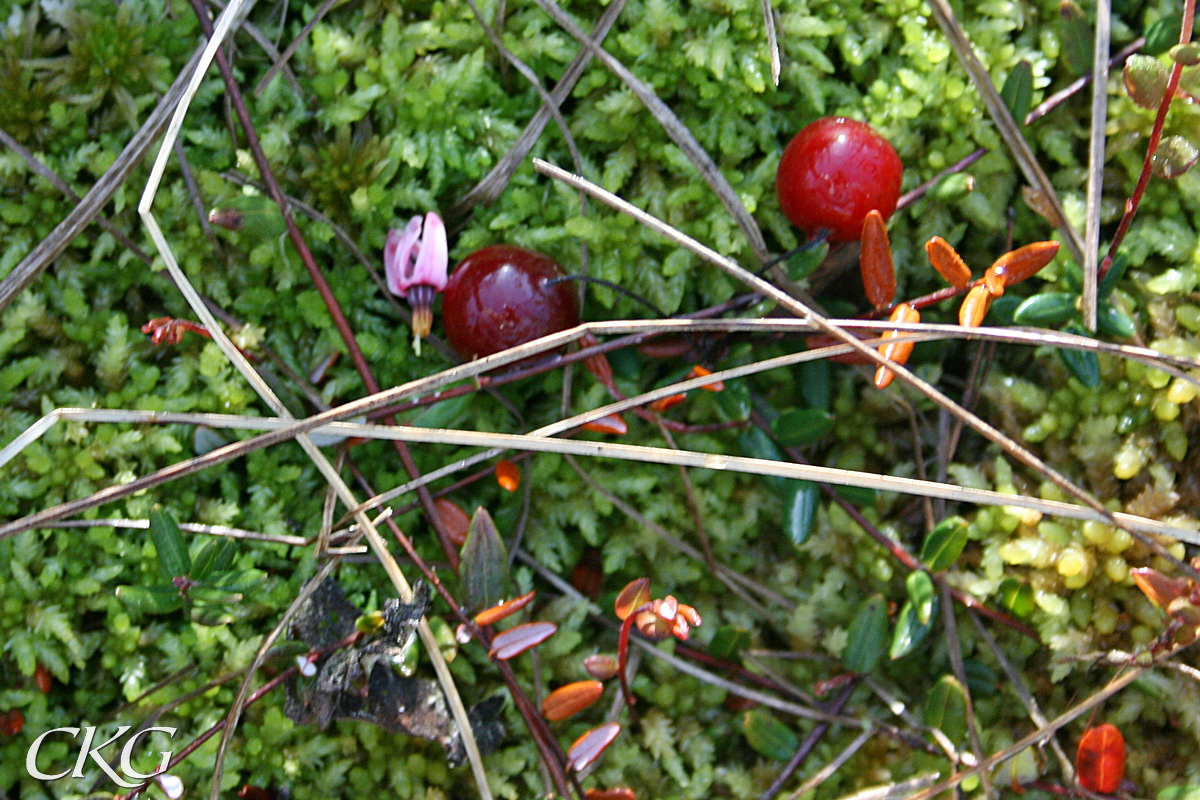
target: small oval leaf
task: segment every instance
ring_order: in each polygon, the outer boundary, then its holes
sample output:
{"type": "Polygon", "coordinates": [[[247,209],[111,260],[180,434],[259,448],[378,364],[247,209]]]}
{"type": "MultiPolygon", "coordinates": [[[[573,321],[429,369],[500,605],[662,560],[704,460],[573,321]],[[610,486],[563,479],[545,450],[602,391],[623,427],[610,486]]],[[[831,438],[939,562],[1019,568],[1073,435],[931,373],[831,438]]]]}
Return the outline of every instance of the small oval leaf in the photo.
{"type": "Polygon", "coordinates": [[[744,713],[742,728],[748,742],[754,750],[764,757],[779,761],[786,761],[792,758],[799,746],[799,738],[795,733],[768,711],[762,708],[756,708],[744,713]]]}
{"type": "Polygon", "coordinates": [[[134,612],[145,614],[161,614],[176,611],[183,607],[184,601],[174,586],[125,586],[117,586],[115,593],[118,599],[134,612]]]}
{"type": "Polygon", "coordinates": [[[452,543],[457,547],[462,547],[469,534],[471,518],[459,505],[446,498],[437,498],[434,502],[442,526],[452,543]]]}
{"type": "Polygon", "coordinates": [[[568,768],[577,771],[581,771],[595,761],[612,742],[620,732],[621,728],[620,723],[610,722],[599,726],[590,730],[578,738],[569,749],[567,754],[568,768]]]}
{"type": "Polygon", "coordinates": [[[1077,311],[1075,303],[1077,295],[1064,292],[1052,292],[1035,295],[1026,299],[1018,306],[1013,315],[1014,324],[1044,327],[1061,324],[1075,315],[1077,311]]]}
{"type": "Polygon", "coordinates": [[[772,432],[782,445],[801,447],[809,445],[821,440],[833,429],[835,419],[831,413],[814,408],[804,408],[802,409],[791,409],[780,414],[771,425],[772,432]]]}
{"type": "Polygon", "coordinates": [[[618,595],[614,602],[614,610],[617,618],[623,621],[635,610],[650,602],[650,581],[648,577],[642,577],[632,581],[625,586],[618,595]]]}
{"type": "Polygon", "coordinates": [[[478,613],[473,619],[476,624],[482,627],[494,624],[510,616],[523,608],[531,602],[536,595],[536,589],[524,595],[484,610],[478,613]]]}
{"type": "Polygon", "coordinates": [[[511,461],[507,459],[501,459],[496,463],[495,470],[495,475],[497,482],[501,488],[510,493],[515,492],[520,485],[521,475],[519,468],[511,461]]]}
{"type": "MultiPolygon", "coordinates": [[[[1062,359],[1076,379],[1087,388],[1096,388],[1100,382],[1100,367],[1098,357],[1094,352],[1088,352],[1059,348],[1058,351],[1062,359]]],[[[1072,333],[1083,336],[1088,336],[1089,332],[1077,323],[1073,322],[1063,328],[1064,332],[1072,333]]]]}
{"type": "Polygon", "coordinates": [[[874,595],[863,603],[849,628],[847,645],[842,655],[843,664],[848,671],[864,674],[873,670],[888,647],[888,621],[885,599],[880,595],[874,595]]]}
{"type": "Polygon", "coordinates": [[[196,581],[203,581],[214,573],[226,571],[231,566],[233,557],[236,551],[236,542],[231,538],[220,536],[205,545],[198,554],[189,573],[189,577],[196,581]]]}
{"type": "Polygon", "coordinates": [[[1019,126],[1023,126],[1031,106],[1033,86],[1033,76],[1032,67],[1029,61],[1023,60],[1015,65],[1006,80],[1000,94],[1002,99],[1019,126]]]}
{"type": "Polygon", "coordinates": [[[1130,315],[1120,308],[1108,302],[1102,301],[1098,305],[1097,328],[1101,334],[1120,338],[1132,338],[1136,332],[1136,323],[1130,315]]]}
{"type": "Polygon", "coordinates": [[[732,380],[725,383],[725,390],[717,395],[717,405],[722,414],[730,421],[744,421],[748,419],[752,410],[749,388],[743,380],[732,380]]]}
{"type": "Polygon", "coordinates": [[[1033,589],[1029,584],[1014,578],[1009,577],[1002,581],[999,588],[999,598],[1002,605],[1011,613],[1019,617],[1027,617],[1034,611],[1035,599],[1033,589]]]}
{"type": "Polygon", "coordinates": [[[962,741],[967,732],[966,719],[966,694],[961,684],[950,674],[942,676],[931,689],[927,697],[924,720],[927,725],[942,730],[952,742],[957,743],[962,741]]]}
{"type": "Polygon", "coordinates": [[[937,591],[933,581],[929,574],[921,570],[915,570],[906,579],[906,589],[909,601],[913,604],[918,619],[923,623],[929,623],[936,613],[938,600],[937,591]]]}
{"type": "Polygon", "coordinates": [[[812,533],[819,505],[820,491],[816,483],[804,480],[793,480],[788,482],[783,494],[785,530],[791,542],[797,546],[804,544],[812,533]]]}
{"type": "Polygon", "coordinates": [[[509,581],[509,564],[505,545],[490,515],[485,508],[479,507],[472,518],[467,539],[463,547],[460,577],[464,591],[463,600],[467,608],[474,609],[496,605],[505,597],[509,581]]]}
{"type": "Polygon", "coordinates": [[[921,621],[915,605],[911,600],[905,602],[899,613],[893,633],[889,654],[890,660],[896,660],[910,653],[925,639],[932,627],[932,621],[921,621]]]}
{"type": "Polygon", "coordinates": [[[1188,140],[1182,136],[1175,135],[1164,137],[1161,141],[1151,160],[1152,171],[1157,177],[1169,180],[1176,179],[1190,170],[1200,158],[1200,151],[1188,140]]]}
{"type": "Polygon", "coordinates": [[[954,516],[941,521],[927,536],[922,548],[921,559],[932,571],[937,572],[947,569],[954,564],[964,549],[968,538],[968,523],[962,517],[954,516]]]}
{"type": "Polygon", "coordinates": [[[170,513],[157,508],[150,512],[149,535],[157,550],[160,573],[166,580],[188,575],[191,569],[191,562],[186,545],[178,525],[170,513]]]}
{"type": "Polygon", "coordinates": [[[490,658],[495,658],[501,660],[508,660],[543,642],[556,632],[558,626],[553,623],[544,621],[538,621],[518,625],[504,631],[493,638],[492,647],[488,654],[490,658]]]}
{"type": "Polygon", "coordinates": [[[604,688],[602,683],[596,680],[589,680],[570,683],[559,688],[550,693],[542,702],[543,715],[550,721],[559,721],[567,718],[591,706],[602,696],[604,688]]]}

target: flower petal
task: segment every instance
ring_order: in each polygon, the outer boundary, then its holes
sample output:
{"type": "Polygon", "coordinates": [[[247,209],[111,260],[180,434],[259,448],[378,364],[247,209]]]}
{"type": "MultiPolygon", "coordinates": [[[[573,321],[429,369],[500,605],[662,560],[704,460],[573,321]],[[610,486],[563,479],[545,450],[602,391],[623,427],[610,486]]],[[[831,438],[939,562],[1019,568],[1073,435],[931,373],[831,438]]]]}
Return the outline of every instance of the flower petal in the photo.
{"type": "Polygon", "coordinates": [[[412,283],[432,286],[438,293],[444,289],[448,280],[448,248],[445,226],[439,215],[434,212],[428,212],[425,217],[424,228],[421,239],[421,245],[417,254],[412,283]]]}
{"type": "Polygon", "coordinates": [[[420,217],[413,217],[402,232],[395,228],[389,230],[384,251],[385,276],[389,290],[397,296],[405,297],[409,288],[415,283],[411,278],[411,265],[414,255],[413,251],[420,243],[422,221],[420,217]]]}

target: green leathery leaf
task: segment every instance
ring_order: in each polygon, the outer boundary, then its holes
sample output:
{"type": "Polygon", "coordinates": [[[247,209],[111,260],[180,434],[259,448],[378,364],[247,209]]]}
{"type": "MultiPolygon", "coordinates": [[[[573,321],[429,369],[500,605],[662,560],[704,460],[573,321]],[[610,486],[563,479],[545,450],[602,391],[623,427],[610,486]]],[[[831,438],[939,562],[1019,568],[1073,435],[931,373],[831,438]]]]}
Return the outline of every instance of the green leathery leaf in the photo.
{"type": "Polygon", "coordinates": [[[203,585],[191,587],[188,593],[189,597],[195,601],[216,604],[228,604],[241,602],[244,598],[244,593],[228,589],[203,585]]]}
{"type": "Polygon", "coordinates": [[[749,388],[743,379],[725,381],[725,390],[714,394],[719,409],[726,418],[731,421],[744,421],[749,419],[752,408],[752,404],[749,388]]]}
{"type": "Polygon", "coordinates": [[[1156,800],[1200,800],[1200,784],[1185,784],[1161,788],[1156,796],[1156,800]]]}
{"type": "Polygon", "coordinates": [[[1002,605],[1010,612],[1019,617],[1027,617],[1034,609],[1035,601],[1033,589],[1029,584],[1012,577],[1003,579],[999,587],[999,598],[1002,605]]]}
{"type": "Polygon", "coordinates": [[[715,658],[725,661],[735,661],[739,659],[741,651],[749,648],[751,644],[750,631],[731,625],[722,625],[717,630],[708,646],[708,653],[715,658]]]}
{"type": "Polygon", "coordinates": [[[237,547],[236,543],[232,538],[220,536],[204,545],[194,561],[188,574],[191,579],[197,581],[203,581],[214,573],[223,572],[229,568],[237,547]]]}
{"type": "Polygon", "coordinates": [[[966,734],[966,691],[953,675],[946,674],[941,677],[930,690],[927,696],[924,716],[924,720],[927,725],[938,728],[944,732],[951,741],[956,743],[962,741],[966,734]]]}
{"type": "Polygon", "coordinates": [[[790,541],[797,546],[804,544],[812,533],[819,503],[820,491],[818,485],[808,480],[790,480],[783,492],[785,530],[790,541]]]}
{"type": "Polygon", "coordinates": [[[937,612],[938,596],[935,584],[929,574],[922,570],[913,570],[906,579],[906,590],[909,600],[913,605],[919,621],[924,624],[929,623],[937,612]]]}
{"type": "MultiPolygon", "coordinates": [[[[933,620],[921,621],[918,608],[911,599],[904,603],[898,615],[893,633],[889,654],[890,659],[896,660],[912,652],[926,637],[933,626],[933,620]]],[[[936,607],[936,596],[934,599],[936,607]]]]}
{"type": "Polygon", "coordinates": [[[1076,76],[1086,75],[1091,69],[1093,60],[1093,37],[1090,23],[1082,7],[1074,0],[1064,0],[1060,5],[1060,39],[1062,46],[1062,57],[1071,72],[1076,76]]]}
{"type": "Polygon", "coordinates": [[[824,359],[804,362],[797,367],[799,389],[801,395],[810,408],[826,412],[830,410],[832,399],[832,387],[830,362],[824,359]]]}
{"type": "Polygon", "coordinates": [[[962,517],[952,516],[942,521],[928,534],[922,547],[921,559],[933,572],[943,571],[953,565],[965,547],[968,535],[968,523],[962,517]]]}
{"type": "Polygon", "coordinates": [[[1179,43],[1182,19],[1182,9],[1177,7],[1155,22],[1148,26],[1145,33],[1146,41],[1141,51],[1150,56],[1157,56],[1169,51],[1171,47],[1179,43]]]}
{"type": "Polygon", "coordinates": [[[799,281],[809,276],[824,260],[829,250],[829,244],[823,241],[813,246],[800,249],[792,253],[787,260],[787,274],[792,281],[799,281]]]}
{"type": "Polygon", "coordinates": [[[1029,297],[1019,305],[1013,315],[1013,323],[1020,325],[1029,325],[1043,327],[1061,324],[1069,319],[1077,313],[1075,302],[1078,295],[1064,292],[1047,292],[1029,297]]]}
{"type": "MultiPolygon", "coordinates": [[[[778,447],[765,432],[756,427],[750,427],[739,436],[738,442],[743,454],[749,457],[767,460],[782,461],[782,454],[778,447]]],[[[786,491],[787,479],[771,476],[763,476],[762,480],[766,485],[771,487],[782,495],[786,491]]]]}
{"type": "Polygon", "coordinates": [[[1129,260],[1124,252],[1118,252],[1114,258],[1109,269],[1100,280],[1098,287],[1098,297],[1102,300],[1107,298],[1118,282],[1124,275],[1128,266],[1129,260]]]}
{"type": "Polygon", "coordinates": [[[1122,309],[1108,302],[1102,301],[1098,304],[1097,315],[1097,331],[1104,335],[1122,338],[1131,338],[1136,332],[1136,323],[1132,317],[1122,309]]]}
{"type": "Polygon", "coordinates": [[[833,487],[836,495],[846,501],[856,506],[863,507],[870,507],[874,506],[878,498],[878,493],[874,489],[866,487],[848,486],[837,485],[833,487]]]}
{"type": "Polygon", "coordinates": [[[197,624],[209,627],[215,627],[229,624],[234,620],[234,616],[224,604],[197,603],[189,612],[189,618],[197,624]]]}
{"type": "Polygon", "coordinates": [[[157,551],[160,574],[168,581],[176,577],[188,575],[191,569],[191,563],[186,543],[174,518],[167,512],[157,508],[150,511],[149,535],[157,551]]]}
{"type": "Polygon", "coordinates": [[[467,538],[463,546],[460,576],[464,592],[464,605],[471,610],[489,607],[505,599],[510,576],[506,548],[490,514],[482,507],[478,507],[472,517],[467,538]]]}
{"type": "MultiPolygon", "coordinates": [[[[1059,348],[1058,352],[1072,374],[1087,388],[1096,388],[1100,382],[1100,368],[1098,356],[1094,352],[1090,352],[1059,348]]],[[[1064,327],[1064,332],[1072,333],[1082,336],[1088,336],[1089,332],[1080,324],[1075,321],[1064,327]]]]}
{"type": "Polygon", "coordinates": [[[1033,84],[1032,64],[1026,60],[1022,60],[1015,65],[1009,74],[1000,93],[1002,99],[1019,125],[1023,126],[1031,107],[1033,84]]]}
{"type": "Polygon", "coordinates": [[[877,593],[863,602],[849,628],[847,645],[842,655],[843,665],[849,671],[861,674],[868,673],[874,669],[888,646],[888,622],[885,598],[877,593]]]}
{"type": "Polygon", "coordinates": [[[773,433],[782,445],[801,447],[816,443],[825,437],[832,430],[835,420],[829,412],[814,408],[804,408],[802,409],[790,409],[780,414],[771,425],[773,433]]]}
{"type": "Polygon", "coordinates": [[[767,710],[760,707],[748,711],[744,714],[742,724],[743,732],[748,742],[755,751],[764,757],[779,761],[787,761],[794,755],[799,746],[799,736],[767,710]]]}
{"type": "Polygon", "coordinates": [[[153,586],[134,586],[124,585],[117,587],[115,594],[132,612],[146,614],[157,614],[168,613],[179,610],[184,604],[184,600],[175,587],[159,585],[153,586]]]}

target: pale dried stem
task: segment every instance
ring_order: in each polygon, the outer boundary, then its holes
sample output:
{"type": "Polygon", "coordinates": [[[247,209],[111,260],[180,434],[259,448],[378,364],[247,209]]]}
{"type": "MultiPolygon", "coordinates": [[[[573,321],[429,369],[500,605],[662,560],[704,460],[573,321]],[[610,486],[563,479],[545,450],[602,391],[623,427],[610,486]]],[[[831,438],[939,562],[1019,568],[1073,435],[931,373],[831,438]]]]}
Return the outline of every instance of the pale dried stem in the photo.
{"type": "Polygon", "coordinates": [[[929,4],[934,16],[976,89],[1007,147],[1030,185],[1045,196],[1054,209],[1059,231],[1076,262],[1084,262],[1084,245],[1077,231],[1070,226],[1053,185],[1037,160],[1009,110],[999,95],[990,77],[979,60],[964,30],[957,20],[947,0],[930,0],[929,4]]]}
{"type": "MultiPolygon", "coordinates": [[[[946,639],[946,652],[954,676],[962,690],[965,709],[965,716],[970,743],[974,753],[982,756],[983,748],[978,729],[978,723],[968,680],[966,675],[954,604],[950,588],[943,574],[934,577],[941,600],[942,617],[946,639]]],[[[984,797],[991,798],[996,796],[989,772],[982,772],[980,776],[984,797]]]]}
{"type": "MultiPolygon", "coordinates": [[[[339,412],[339,408],[298,422],[290,419],[92,409],[59,409],[29,428],[39,435],[60,419],[89,419],[99,421],[168,422],[248,429],[267,429],[267,433],[198,456],[117,487],[110,487],[82,500],[69,502],[0,526],[0,540],[86,510],[125,497],[305,433],[317,432],[336,436],[398,440],[407,442],[495,448],[494,453],[509,449],[608,458],[638,462],[722,470],[933,497],[958,502],[1028,509],[1056,517],[1116,524],[1133,534],[1168,536],[1190,544],[1200,545],[1200,535],[1196,531],[1125,513],[1101,514],[1085,506],[901,477],[745,457],[542,436],[332,422],[317,425],[317,420],[339,412]]],[[[583,418],[607,415],[611,405],[574,418],[573,427],[583,418]]],[[[370,521],[356,516],[358,524],[370,521]]],[[[26,436],[24,443],[37,439],[26,436]]],[[[366,510],[359,506],[356,515],[366,510]]]]}
{"type": "MultiPolygon", "coordinates": [[[[181,292],[224,354],[279,417],[289,419],[290,413],[225,334],[181,269],[151,210],[168,158],[181,129],[189,104],[219,48],[253,5],[253,1],[233,0],[219,17],[172,115],[138,208],[138,212],[181,292]]],[[[461,735],[481,797],[490,800],[491,796],[486,774],[467,714],[428,622],[422,618],[418,631],[432,662],[461,735]]],[[[367,516],[359,513],[357,521],[400,596],[406,602],[411,600],[412,590],[381,537],[367,516]]],[[[241,710],[247,698],[252,675],[248,673],[228,714],[213,769],[210,800],[217,800],[223,775],[223,756],[236,729],[241,710]]],[[[359,503],[338,473],[308,436],[301,434],[295,438],[347,508],[354,508],[359,503]]]]}
{"type": "Polygon", "coordinates": [[[1061,728],[1089,712],[1142,676],[1147,669],[1136,667],[1114,679],[1098,692],[1008,747],[953,775],[949,778],[926,788],[909,796],[909,800],[926,800],[957,786],[968,777],[990,770],[1027,748],[1040,743],[1061,728]]]}
{"type": "Polygon", "coordinates": [[[171,113],[182,96],[187,83],[185,79],[200,59],[200,49],[192,57],[142,126],[134,135],[111,166],[62,222],[28,254],[24,257],[0,283],[0,312],[8,307],[14,299],[40,275],[94,219],[142,160],[167,123],[171,113]]]}
{"type": "MultiPolygon", "coordinates": [[[[978,633],[996,658],[1009,681],[1012,689],[1026,709],[1031,720],[1040,727],[1046,726],[1048,722],[1034,697],[1025,684],[1025,678],[1015,667],[977,614],[971,612],[969,615],[978,633]]],[[[1064,751],[1056,736],[1052,736],[1049,740],[1050,747],[1059,763],[1063,775],[1070,779],[1073,775],[1073,766],[1071,760],[1064,751]]]]}
{"type": "Polygon", "coordinates": [[[655,93],[651,87],[638,78],[616,58],[590,39],[554,0],[536,0],[539,6],[565,30],[583,44],[634,93],[660,124],[671,139],[684,153],[697,169],[747,238],[752,251],[760,262],[769,261],[770,255],[758,224],[748,212],[740,198],[709,155],[673,112],[655,93]]]}
{"type": "Polygon", "coordinates": [[[1095,331],[1097,322],[1101,202],[1102,198],[1107,114],[1107,91],[1111,25],[1111,6],[1109,0],[1097,0],[1092,77],[1092,97],[1089,146],[1088,176],[1083,269],[1082,310],[1084,327],[1090,331],[1095,331]]]}
{"type": "MultiPolygon", "coordinates": [[[[749,272],[733,261],[580,176],[573,175],[539,159],[535,159],[535,168],[547,175],[570,185],[584,189],[595,198],[695,253],[718,267],[756,292],[772,300],[799,318],[807,321],[823,332],[836,337],[879,366],[887,367],[900,379],[969,425],[985,438],[997,445],[1008,455],[1052,482],[1068,494],[1082,501],[1112,524],[1118,524],[1112,514],[1093,496],[989,423],[962,407],[938,389],[909,370],[884,357],[803,303],[749,272]]],[[[1128,531],[1153,551],[1182,570],[1200,579],[1193,569],[1172,556],[1162,544],[1143,534],[1128,531]]]]}

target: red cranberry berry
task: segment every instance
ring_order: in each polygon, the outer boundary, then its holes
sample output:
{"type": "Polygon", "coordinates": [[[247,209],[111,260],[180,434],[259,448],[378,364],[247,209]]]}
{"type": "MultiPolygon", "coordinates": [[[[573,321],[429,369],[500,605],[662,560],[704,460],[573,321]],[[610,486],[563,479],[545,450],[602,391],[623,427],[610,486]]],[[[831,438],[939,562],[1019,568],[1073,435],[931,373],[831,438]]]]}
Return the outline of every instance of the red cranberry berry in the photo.
{"type": "Polygon", "coordinates": [[[803,128],[785,148],[777,172],[777,188],[781,209],[787,218],[811,236],[823,229],[829,231],[829,240],[835,242],[857,240],[860,236],[864,218],[871,209],[878,210],[885,220],[894,212],[898,198],[903,170],[902,163],[890,143],[865,123],[842,117],[829,117],[817,120],[803,128]]]}
{"type": "Polygon", "coordinates": [[[541,253],[509,245],[490,245],[467,256],[451,274],[444,292],[442,317],[449,343],[461,357],[467,360],[486,356],[580,324],[579,307],[574,286],[570,281],[554,281],[565,276],[556,262],[541,253]]]}

